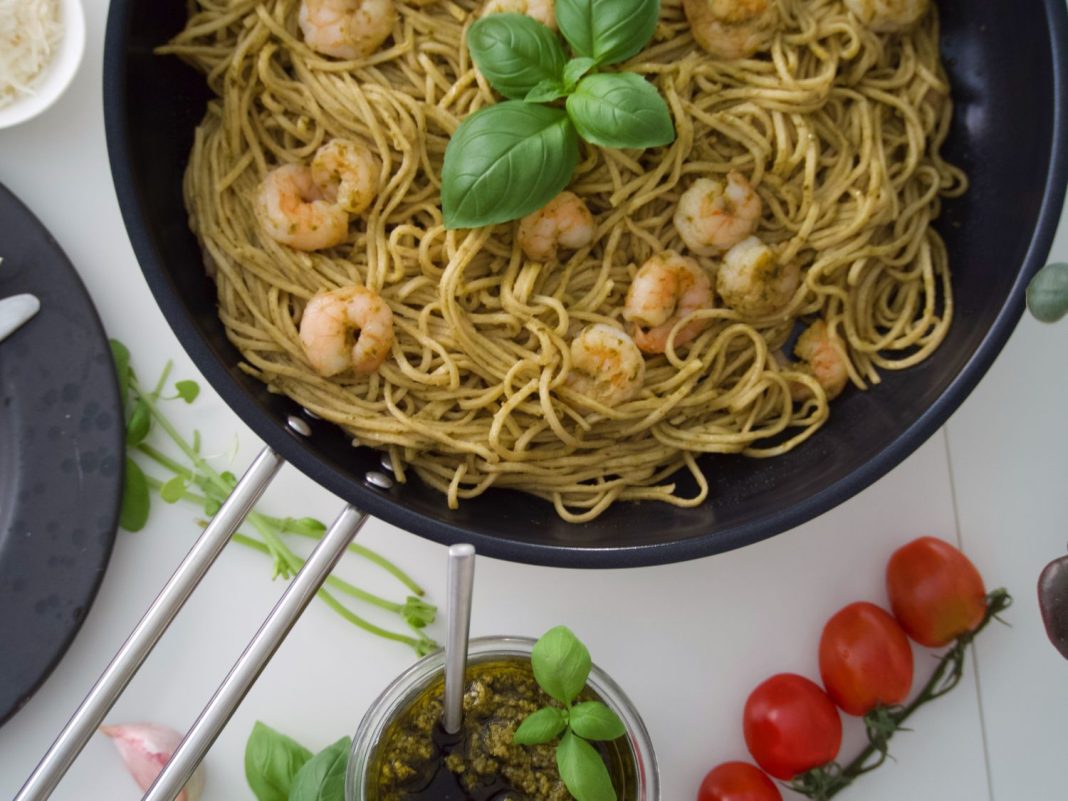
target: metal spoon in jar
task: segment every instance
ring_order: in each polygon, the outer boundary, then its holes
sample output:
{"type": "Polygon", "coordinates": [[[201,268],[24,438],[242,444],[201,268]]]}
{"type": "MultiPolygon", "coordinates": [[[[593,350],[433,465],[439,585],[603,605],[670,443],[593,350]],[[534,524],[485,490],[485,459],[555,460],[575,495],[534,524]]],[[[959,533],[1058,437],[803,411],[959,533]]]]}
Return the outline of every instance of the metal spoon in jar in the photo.
{"type": "Polygon", "coordinates": [[[445,648],[445,681],[443,727],[448,734],[457,734],[460,730],[463,717],[463,699],[472,603],[475,559],[475,548],[469,544],[460,544],[449,547],[447,582],[447,599],[448,627],[445,648]]]}

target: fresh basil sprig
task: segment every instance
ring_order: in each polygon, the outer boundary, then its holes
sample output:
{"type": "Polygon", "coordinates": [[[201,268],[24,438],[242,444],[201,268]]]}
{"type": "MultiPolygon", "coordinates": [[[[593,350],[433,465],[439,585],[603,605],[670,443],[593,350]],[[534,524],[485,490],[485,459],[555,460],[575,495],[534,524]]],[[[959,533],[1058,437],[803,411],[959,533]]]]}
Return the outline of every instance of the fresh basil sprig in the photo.
{"type": "Polygon", "coordinates": [[[599,147],[640,148],[663,146],[674,140],[675,132],[668,107],[654,86],[634,72],[596,73],[596,69],[624,61],[639,52],[651,39],[659,17],[659,0],[556,0],[557,24],[576,56],[568,61],[558,37],[550,29],[526,15],[506,13],[486,16],[472,25],[466,39],[476,66],[496,90],[510,100],[475,112],[461,123],[447,147],[442,175],[442,205],[446,228],[470,228],[516,220],[543,207],[567,186],[578,160],[578,136],[599,147]],[[565,108],[543,106],[567,97],[565,108]]]}
{"type": "Polygon", "coordinates": [[[532,650],[531,661],[535,679],[546,694],[563,704],[563,708],[552,706],[539,709],[524,719],[514,734],[514,742],[521,745],[546,744],[560,736],[556,754],[558,770],[565,785],[576,801],[616,801],[616,794],[607,768],[599,753],[588,741],[611,741],[625,735],[625,726],[614,711],[600,701],[575,702],[585,687],[592,664],[589,651],[568,628],[561,626],[552,629],[540,638],[532,650]]]}
{"type": "Polygon", "coordinates": [[[311,752],[287,736],[257,721],[246,745],[245,762],[246,778],[258,801],[344,801],[345,771],[351,748],[351,738],[344,737],[313,756],[311,752]]]}

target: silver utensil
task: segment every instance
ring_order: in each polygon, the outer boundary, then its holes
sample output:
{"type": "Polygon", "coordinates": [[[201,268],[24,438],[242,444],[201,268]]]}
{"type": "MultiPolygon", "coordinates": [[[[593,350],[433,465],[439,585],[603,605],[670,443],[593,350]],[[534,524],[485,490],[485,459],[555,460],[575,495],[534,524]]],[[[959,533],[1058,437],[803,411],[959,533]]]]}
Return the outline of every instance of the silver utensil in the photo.
{"type": "Polygon", "coordinates": [[[448,734],[456,734],[462,725],[463,711],[462,707],[467,659],[473,591],[475,559],[475,548],[469,544],[457,544],[449,548],[447,583],[448,627],[445,649],[445,679],[443,727],[448,734]]]}
{"type": "Polygon", "coordinates": [[[40,301],[33,294],[21,294],[0,300],[0,342],[37,314],[40,309],[40,301]]]}

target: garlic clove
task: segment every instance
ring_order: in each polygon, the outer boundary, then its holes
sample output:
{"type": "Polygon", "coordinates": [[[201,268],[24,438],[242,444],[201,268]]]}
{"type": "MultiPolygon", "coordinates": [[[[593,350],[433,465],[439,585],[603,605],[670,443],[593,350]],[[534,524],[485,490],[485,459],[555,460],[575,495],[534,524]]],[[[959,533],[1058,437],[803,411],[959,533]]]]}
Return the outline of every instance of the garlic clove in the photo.
{"type": "MultiPolygon", "coordinates": [[[[147,723],[100,726],[99,731],[113,741],[128,770],[143,791],[150,787],[181,742],[182,734],[168,727],[147,723]]],[[[204,783],[203,768],[199,766],[175,801],[196,801],[201,795],[204,783]]]]}

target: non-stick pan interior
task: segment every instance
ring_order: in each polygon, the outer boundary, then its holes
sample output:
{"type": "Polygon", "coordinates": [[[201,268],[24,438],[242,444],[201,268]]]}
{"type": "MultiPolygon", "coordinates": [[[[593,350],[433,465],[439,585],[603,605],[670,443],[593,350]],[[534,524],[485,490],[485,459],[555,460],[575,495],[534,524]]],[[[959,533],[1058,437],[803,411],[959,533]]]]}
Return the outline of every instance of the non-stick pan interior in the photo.
{"type": "Polygon", "coordinates": [[[711,484],[711,499],[699,508],[681,509],[654,503],[617,505],[591,524],[564,524],[546,502],[514,492],[493,491],[450,512],[442,496],[415,480],[387,492],[366,485],[364,475],[379,466],[376,452],[352,448],[340,430],[315,420],[308,440],[287,432],[284,421],[301,410],[238,370],[239,354],[229,343],[215,312],[214,288],[204,273],[197,243],[187,226],[180,185],[194,131],[209,95],[201,76],[173,57],[159,57],[152,51],[182,27],[187,9],[184,0],[112,0],[108,28],[104,89],[110,153],[120,204],[144,274],[172,327],[212,385],[256,432],[312,478],[363,509],[401,527],[442,542],[473,541],[484,554],[525,562],[596,567],[630,566],[682,560],[738,547],[786,530],[842,502],[893,467],[936,430],[973,387],[1005,341],[1022,312],[1022,289],[1046,256],[1058,220],[1065,179],[1065,45],[1068,27],[1063,0],[941,0],[944,54],[952,80],[957,110],[946,155],[968,171],[973,186],[964,198],[947,203],[939,225],[951,254],[957,319],[945,343],[928,362],[903,372],[884,374],[884,382],[868,392],[850,391],[835,403],[829,424],[808,442],[785,456],[763,461],[736,456],[707,457],[702,464],[711,484]]]}

